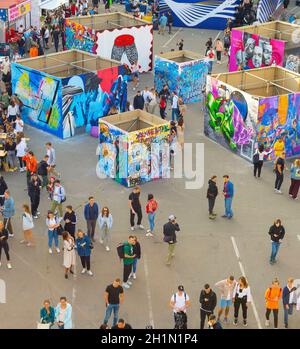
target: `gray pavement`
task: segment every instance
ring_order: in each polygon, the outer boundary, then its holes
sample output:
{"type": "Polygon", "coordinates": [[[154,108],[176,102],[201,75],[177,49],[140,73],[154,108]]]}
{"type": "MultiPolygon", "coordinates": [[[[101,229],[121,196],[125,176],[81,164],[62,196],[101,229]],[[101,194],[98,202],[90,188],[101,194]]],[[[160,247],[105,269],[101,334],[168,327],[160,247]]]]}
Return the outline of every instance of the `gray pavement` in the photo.
{"type": "MultiPolygon", "coordinates": [[[[131,289],[125,291],[125,301],[119,314],[135,328],[142,328],[151,323],[157,328],[173,328],[172,312],[168,305],[170,298],[179,284],[183,284],[191,299],[191,307],[188,311],[189,328],[199,328],[199,293],[205,283],[213,284],[233,273],[238,278],[244,270],[249,281],[258,315],[255,317],[253,307],[249,309],[249,329],[257,329],[260,322],[264,329],[264,292],[274,277],[279,277],[283,287],[288,277],[300,278],[298,261],[300,242],[297,237],[299,224],[299,202],[291,200],[287,194],[289,182],[287,173],[283,187],[284,196],[275,195],[273,191],[274,176],[270,164],[264,165],[261,181],[253,178],[251,164],[204,137],[203,132],[203,115],[200,109],[200,103],[190,104],[185,118],[186,128],[185,142],[205,143],[205,186],[198,190],[185,190],[185,179],[165,179],[143,185],[141,199],[144,206],[149,192],[153,193],[159,201],[156,236],[148,239],[142,231],[135,231],[141,242],[143,257],[138,265],[137,279],[131,289]],[[236,190],[233,206],[235,217],[230,221],[219,218],[223,213],[223,200],[219,196],[216,206],[218,217],[215,221],[208,220],[206,193],[208,179],[213,174],[218,175],[220,188],[223,174],[230,174],[236,190]],[[162,241],[162,227],[170,213],[176,214],[181,228],[176,249],[176,256],[171,267],[164,265],[167,247],[162,241]],[[286,236],[279,252],[279,259],[276,265],[270,266],[268,262],[271,246],[267,230],[276,218],[281,218],[286,229],[286,236]],[[239,259],[236,254],[233,240],[238,248],[239,259]]],[[[42,194],[40,210],[42,214],[33,231],[38,245],[33,249],[19,244],[22,235],[21,226],[21,205],[28,201],[25,175],[17,173],[4,173],[5,178],[16,202],[17,212],[14,221],[15,237],[9,240],[11,250],[13,269],[9,271],[4,263],[0,269],[0,278],[5,280],[7,288],[7,304],[0,304],[0,328],[35,328],[44,298],[49,298],[56,305],[60,296],[65,295],[73,306],[73,317],[75,328],[97,328],[102,322],[105,310],[103,296],[105,288],[114,278],[122,276],[122,268],[114,248],[108,253],[97,242],[92,255],[92,269],[95,276],[80,275],[81,265],[77,259],[77,277],[65,281],[61,255],[48,255],[45,215],[49,205],[46,193],[42,194]]],[[[30,146],[40,160],[44,154],[44,142],[52,140],[57,153],[57,162],[67,193],[67,203],[77,207],[84,204],[88,196],[93,195],[101,206],[105,205],[110,208],[114,218],[112,237],[113,247],[126,239],[130,233],[129,226],[128,197],[130,191],[110,179],[101,180],[96,177],[95,171],[97,159],[96,154],[97,140],[87,135],[81,135],[69,140],[63,141],[27,126],[25,131],[31,139],[30,146]]],[[[219,32],[190,30],[182,30],[172,39],[170,35],[160,36],[155,32],[155,52],[165,51],[175,47],[176,40],[183,37],[185,41],[185,48],[204,53],[204,44],[209,36],[215,37],[219,32]]],[[[141,76],[141,88],[154,84],[152,72],[141,76]]],[[[290,328],[299,328],[300,315],[296,312],[290,319],[290,328]]],[[[79,219],[78,227],[86,229],[81,206],[77,211],[79,219]]],[[[279,315],[279,325],[283,328],[283,311],[281,307],[279,315]]],[[[215,67],[216,71],[226,70],[226,63],[215,67]]],[[[146,216],[144,212],[144,225],[147,226],[146,216]]],[[[236,328],[230,324],[224,328],[236,328]]],[[[230,320],[234,320],[231,311],[230,320]]],[[[129,87],[131,99],[133,94],[129,87]]]]}

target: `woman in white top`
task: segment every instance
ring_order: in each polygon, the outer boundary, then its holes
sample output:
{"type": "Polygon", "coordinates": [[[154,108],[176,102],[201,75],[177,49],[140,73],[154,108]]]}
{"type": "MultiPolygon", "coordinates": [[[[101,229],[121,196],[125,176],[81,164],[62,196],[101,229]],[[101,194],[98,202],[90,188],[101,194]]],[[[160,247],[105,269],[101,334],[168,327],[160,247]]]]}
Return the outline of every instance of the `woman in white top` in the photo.
{"type": "Polygon", "coordinates": [[[255,179],[258,172],[258,178],[260,178],[261,172],[262,166],[263,168],[264,157],[270,154],[270,152],[268,152],[264,151],[264,145],[262,144],[260,144],[258,148],[256,150],[253,156],[254,174],[255,179]]]}
{"type": "Polygon", "coordinates": [[[34,246],[34,243],[32,234],[32,230],[34,227],[33,218],[31,214],[30,209],[28,205],[24,204],[23,207],[22,222],[22,226],[24,235],[24,239],[19,243],[26,243],[26,245],[27,247],[34,246]]]}
{"type": "Polygon", "coordinates": [[[110,233],[111,227],[112,229],[113,220],[112,216],[109,211],[108,207],[104,207],[101,213],[98,218],[98,222],[100,227],[100,243],[105,245],[106,247],[106,251],[110,251],[111,238],[110,233]]]}
{"type": "Polygon", "coordinates": [[[19,161],[19,171],[22,172],[26,171],[26,162],[22,159],[26,154],[27,144],[25,138],[18,137],[17,139],[16,152],[16,156],[18,157],[19,161]]]}
{"type": "Polygon", "coordinates": [[[48,241],[49,253],[52,254],[52,248],[53,238],[54,240],[57,253],[60,253],[60,250],[58,246],[59,244],[58,238],[57,229],[60,225],[58,219],[57,219],[52,211],[48,211],[47,219],[46,220],[46,224],[48,228],[48,241]]]}
{"type": "Polygon", "coordinates": [[[18,114],[17,113],[15,124],[15,133],[18,133],[23,132],[24,128],[24,121],[22,120],[20,115],[18,114]]]}
{"type": "Polygon", "coordinates": [[[153,87],[150,91],[148,96],[149,100],[149,105],[148,110],[150,114],[155,114],[155,110],[157,106],[158,102],[157,104],[157,98],[156,93],[154,88],[153,87]]]}
{"type": "Polygon", "coordinates": [[[233,324],[236,325],[238,324],[238,317],[240,306],[242,306],[243,318],[243,325],[247,327],[247,314],[248,304],[251,303],[252,299],[250,291],[250,288],[246,279],[243,275],[242,277],[239,278],[239,282],[236,285],[234,292],[234,320],[233,324]]]}
{"type": "Polygon", "coordinates": [[[15,102],[14,100],[11,100],[10,105],[9,104],[7,113],[8,117],[8,120],[11,124],[12,122],[14,123],[16,119],[16,115],[19,114],[19,107],[15,102]]]}
{"type": "Polygon", "coordinates": [[[72,274],[74,274],[72,267],[76,266],[75,265],[75,258],[76,260],[75,253],[75,242],[73,237],[66,231],[64,231],[62,235],[63,239],[64,250],[63,259],[63,264],[65,268],[65,279],[68,279],[68,271],[72,274]]]}

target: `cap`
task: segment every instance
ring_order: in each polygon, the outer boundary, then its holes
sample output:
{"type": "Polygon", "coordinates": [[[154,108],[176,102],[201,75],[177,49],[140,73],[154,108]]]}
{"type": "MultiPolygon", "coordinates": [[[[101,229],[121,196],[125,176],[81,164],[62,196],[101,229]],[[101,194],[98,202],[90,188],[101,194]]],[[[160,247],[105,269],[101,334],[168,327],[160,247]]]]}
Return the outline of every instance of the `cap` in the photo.
{"type": "Polygon", "coordinates": [[[169,220],[172,221],[176,219],[175,215],[172,214],[169,216],[169,220]]]}
{"type": "Polygon", "coordinates": [[[183,285],[179,285],[178,288],[179,291],[184,291],[184,286],[183,285]]]}

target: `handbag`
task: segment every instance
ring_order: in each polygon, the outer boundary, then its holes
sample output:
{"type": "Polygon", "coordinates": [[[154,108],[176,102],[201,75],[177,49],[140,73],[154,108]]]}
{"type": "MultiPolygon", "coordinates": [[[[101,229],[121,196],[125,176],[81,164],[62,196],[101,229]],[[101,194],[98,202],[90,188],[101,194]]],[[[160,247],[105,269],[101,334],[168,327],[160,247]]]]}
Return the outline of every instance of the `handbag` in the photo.
{"type": "Polygon", "coordinates": [[[64,230],[61,224],[60,223],[59,227],[56,228],[57,235],[62,235],[62,234],[64,230]]]}
{"type": "Polygon", "coordinates": [[[89,244],[89,248],[92,249],[94,248],[94,246],[92,242],[89,244]]]}
{"type": "Polygon", "coordinates": [[[37,329],[44,329],[42,330],[50,329],[51,325],[52,324],[48,323],[37,322],[37,329]]]}

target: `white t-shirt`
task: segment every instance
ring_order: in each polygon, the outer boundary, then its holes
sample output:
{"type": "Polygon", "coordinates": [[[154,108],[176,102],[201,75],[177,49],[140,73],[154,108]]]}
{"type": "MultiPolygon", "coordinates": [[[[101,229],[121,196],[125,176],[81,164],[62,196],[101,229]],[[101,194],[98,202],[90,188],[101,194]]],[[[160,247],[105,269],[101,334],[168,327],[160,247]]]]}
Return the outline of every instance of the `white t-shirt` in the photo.
{"type": "Polygon", "coordinates": [[[44,33],[44,37],[45,39],[49,38],[50,34],[48,29],[46,29],[44,33]]]}
{"type": "Polygon", "coordinates": [[[16,120],[15,131],[18,132],[23,132],[24,126],[24,122],[21,118],[20,120],[16,120]]]}
{"type": "Polygon", "coordinates": [[[145,91],[145,89],[142,93],[142,95],[144,99],[145,104],[146,103],[149,103],[150,91],[145,91]]]}
{"type": "Polygon", "coordinates": [[[17,115],[19,111],[19,109],[18,105],[15,105],[14,107],[11,105],[9,105],[8,108],[8,117],[9,115],[13,116],[17,115]]]}
{"type": "Polygon", "coordinates": [[[175,305],[173,310],[175,314],[177,311],[177,309],[184,308],[184,310],[182,311],[186,312],[186,301],[189,301],[189,297],[184,291],[181,296],[180,296],[177,291],[176,296],[176,297],[174,297],[174,294],[173,294],[171,298],[171,302],[175,302],[175,305]],[[173,299],[176,298],[176,299],[177,300],[173,299]]]}
{"type": "Polygon", "coordinates": [[[178,96],[176,95],[174,95],[172,101],[172,109],[177,109],[178,107],[178,96]]]}

